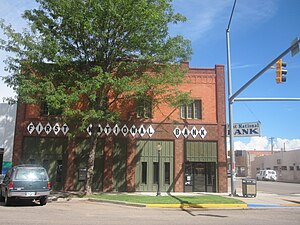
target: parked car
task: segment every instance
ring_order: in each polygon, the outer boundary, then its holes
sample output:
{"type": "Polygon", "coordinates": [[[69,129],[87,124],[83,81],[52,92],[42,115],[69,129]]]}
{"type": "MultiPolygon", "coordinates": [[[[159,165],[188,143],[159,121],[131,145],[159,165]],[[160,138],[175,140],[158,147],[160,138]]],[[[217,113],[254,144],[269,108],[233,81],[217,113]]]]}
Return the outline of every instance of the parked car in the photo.
{"type": "Polygon", "coordinates": [[[25,165],[21,165],[15,166],[8,170],[3,180],[1,187],[0,193],[0,197],[5,200],[5,205],[11,205],[14,200],[16,201],[21,199],[36,200],[40,202],[40,205],[46,205],[50,191],[50,184],[47,172],[43,167],[36,165],[27,164],[25,165]]]}
{"type": "Polygon", "coordinates": [[[257,180],[267,180],[276,181],[277,179],[277,174],[275,170],[260,170],[257,174],[256,176],[257,180]]]}

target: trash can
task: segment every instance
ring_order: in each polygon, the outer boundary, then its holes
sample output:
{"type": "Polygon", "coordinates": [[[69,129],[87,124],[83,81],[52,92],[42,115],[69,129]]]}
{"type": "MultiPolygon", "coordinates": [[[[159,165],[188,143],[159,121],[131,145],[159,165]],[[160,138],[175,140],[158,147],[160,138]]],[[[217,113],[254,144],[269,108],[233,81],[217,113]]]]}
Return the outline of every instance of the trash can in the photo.
{"type": "Polygon", "coordinates": [[[244,197],[256,197],[257,190],[256,185],[256,179],[250,178],[244,178],[246,179],[242,179],[242,193],[244,197]]]}

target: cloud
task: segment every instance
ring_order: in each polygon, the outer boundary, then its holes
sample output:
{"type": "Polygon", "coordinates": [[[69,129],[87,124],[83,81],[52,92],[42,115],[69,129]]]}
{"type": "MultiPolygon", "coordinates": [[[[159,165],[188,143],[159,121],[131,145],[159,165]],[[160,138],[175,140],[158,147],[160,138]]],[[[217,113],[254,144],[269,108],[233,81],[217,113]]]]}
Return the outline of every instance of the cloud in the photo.
{"type": "Polygon", "coordinates": [[[259,65],[257,64],[232,64],[232,69],[243,69],[256,67],[259,65]]]}
{"type": "MultiPolygon", "coordinates": [[[[237,150],[271,150],[271,141],[268,137],[264,136],[260,137],[251,137],[248,142],[243,140],[243,141],[240,140],[234,141],[234,149],[237,150]]],[[[300,149],[300,139],[288,139],[277,138],[273,139],[273,150],[276,151],[284,150],[288,151],[293,150],[300,149]]],[[[229,137],[227,140],[227,149],[230,150],[229,137]]]]}

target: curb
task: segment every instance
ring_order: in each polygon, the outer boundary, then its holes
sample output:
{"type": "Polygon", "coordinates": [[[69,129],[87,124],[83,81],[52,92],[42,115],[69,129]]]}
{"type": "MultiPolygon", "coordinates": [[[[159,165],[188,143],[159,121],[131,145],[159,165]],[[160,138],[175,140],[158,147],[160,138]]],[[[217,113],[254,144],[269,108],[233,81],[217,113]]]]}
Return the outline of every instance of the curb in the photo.
{"type": "Polygon", "coordinates": [[[254,203],[250,203],[252,204],[248,204],[248,208],[300,208],[300,204],[270,204],[254,203]]]}
{"type": "Polygon", "coordinates": [[[136,203],[127,202],[121,201],[111,200],[97,199],[91,198],[87,198],[87,201],[96,202],[100,202],[109,203],[122,205],[131,206],[140,207],[144,207],[148,206],[146,204],[136,203]]]}
{"type": "Polygon", "coordinates": [[[108,200],[98,199],[89,198],[86,200],[93,202],[100,202],[116,204],[128,206],[140,207],[159,208],[247,208],[247,204],[149,204],[135,203],[119,201],[112,200],[108,200]]]}
{"type": "Polygon", "coordinates": [[[247,204],[147,204],[146,207],[150,207],[165,208],[247,208],[247,204]]]}
{"type": "MultiPolygon", "coordinates": [[[[219,209],[223,208],[224,209],[228,209],[232,208],[239,209],[268,208],[300,208],[300,204],[298,203],[276,204],[254,203],[234,204],[150,204],[136,203],[128,202],[113,200],[100,199],[90,198],[84,198],[79,200],[94,202],[99,202],[115,204],[127,206],[139,207],[158,208],[198,208],[207,209],[212,208],[219,209]]],[[[75,198],[54,198],[56,197],[48,199],[51,200],[49,202],[64,200],[67,201],[73,200],[75,198]]]]}

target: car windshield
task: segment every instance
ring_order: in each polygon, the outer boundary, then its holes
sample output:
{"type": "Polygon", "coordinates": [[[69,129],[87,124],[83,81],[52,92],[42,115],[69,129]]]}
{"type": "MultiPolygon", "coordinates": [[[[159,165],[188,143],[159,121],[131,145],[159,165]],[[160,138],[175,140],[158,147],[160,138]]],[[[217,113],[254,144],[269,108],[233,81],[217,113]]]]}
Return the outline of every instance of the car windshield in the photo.
{"type": "Polygon", "coordinates": [[[17,168],[15,176],[15,180],[29,180],[34,181],[43,180],[47,180],[47,176],[46,171],[42,168],[17,168]]]}

